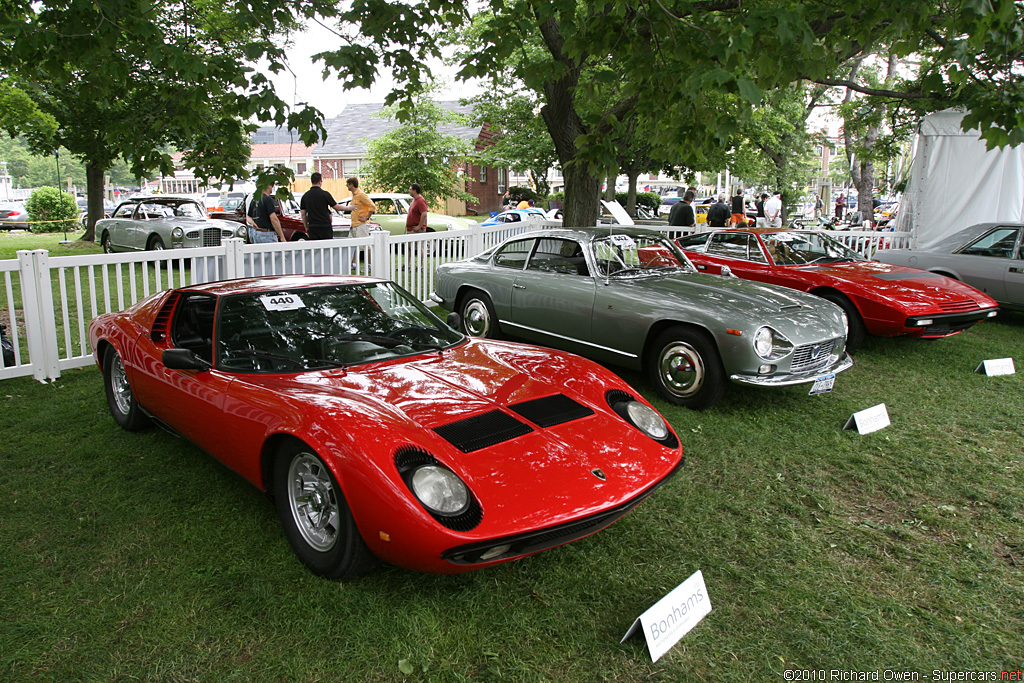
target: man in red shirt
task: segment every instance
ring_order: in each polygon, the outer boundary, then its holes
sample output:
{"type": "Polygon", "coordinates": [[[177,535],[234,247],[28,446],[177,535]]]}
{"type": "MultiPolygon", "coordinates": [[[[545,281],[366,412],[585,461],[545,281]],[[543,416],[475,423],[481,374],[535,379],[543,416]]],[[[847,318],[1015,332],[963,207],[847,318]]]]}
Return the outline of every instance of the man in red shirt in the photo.
{"type": "Polygon", "coordinates": [[[412,183],[410,187],[410,195],[414,197],[407,214],[406,228],[408,234],[421,233],[427,231],[427,219],[428,207],[424,198],[421,193],[421,189],[418,183],[412,183]]]}

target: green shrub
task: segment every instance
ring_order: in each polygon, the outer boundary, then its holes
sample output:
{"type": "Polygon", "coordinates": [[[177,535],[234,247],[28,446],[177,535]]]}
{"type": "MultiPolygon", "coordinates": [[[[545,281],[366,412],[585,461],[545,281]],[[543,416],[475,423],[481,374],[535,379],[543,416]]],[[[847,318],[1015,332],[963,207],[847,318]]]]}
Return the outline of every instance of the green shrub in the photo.
{"type": "Polygon", "coordinates": [[[36,189],[26,201],[26,209],[29,215],[30,224],[29,229],[33,232],[50,232],[71,231],[80,229],[79,216],[79,209],[73,196],[56,188],[47,186],[36,189]]]}
{"type": "Polygon", "coordinates": [[[536,203],[539,197],[538,193],[529,187],[525,186],[514,186],[509,188],[509,195],[513,206],[523,200],[532,200],[536,203]]]}
{"type": "MultiPolygon", "coordinates": [[[[638,192],[636,195],[636,203],[637,207],[644,206],[656,212],[662,203],[662,198],[658,193],[650,192],[638,192]]],[[[625,207],[629,193],[619,191],[616,195],[616,199],[621,205],[625,207]]]]}

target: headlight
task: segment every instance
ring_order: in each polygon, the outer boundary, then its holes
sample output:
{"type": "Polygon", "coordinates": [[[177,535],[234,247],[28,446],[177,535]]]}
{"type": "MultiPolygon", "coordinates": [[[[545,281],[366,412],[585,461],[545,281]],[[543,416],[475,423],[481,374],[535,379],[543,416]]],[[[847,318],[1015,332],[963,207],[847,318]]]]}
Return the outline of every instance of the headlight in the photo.
{"type": "Polygon", "coordinates": [[[651,408],[637,401],[631,401],[626,406],[626,411],[632,423],[639,429],[653,439],[660,441],[664,440],[668,435],[668,430],[662,418],[651,408]]]}
{"type": "Polygon", "coordinates": [[[458,476],[446,468],[434,465],[425,465],[417,469],[413,474],[410,481],[410,485],[414,494],[428,508],[441,514],[450,515],[461,513],[469,504],[470,498],[468,489],[458,476]]]}
{"type": "Polygon", "coordinates": [[[758,329],[754,336],[753,345],[755,351],[760,358],[767,360],[777,360],[785,356],[792,350],[793,344],[780,333],[767,326],[758,329]]]}
{"type": "Polygon", "coordinates": [[[245,239],[248,236],[247,227],[248,226],[242,225],[235,230],[235,235],[236,237],[245,239]]]}
{"type": "Polygon", "coordinates": [[[184,236],[184,230],[180,227],[174,227],[171,232],[171,236],[173,240],[181,240],[184,236]]]}

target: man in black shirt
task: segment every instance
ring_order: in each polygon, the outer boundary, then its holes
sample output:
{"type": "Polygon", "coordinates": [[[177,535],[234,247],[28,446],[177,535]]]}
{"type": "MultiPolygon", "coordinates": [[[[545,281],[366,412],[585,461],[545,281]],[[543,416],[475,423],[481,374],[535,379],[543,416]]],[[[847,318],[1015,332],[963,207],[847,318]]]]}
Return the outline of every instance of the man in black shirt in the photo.
{"type": "Polygon", "coordinates": [[[333,232],[331,210],[341,211],[343,206],[335,201],[331,194],[322,189],[322,174],[318,172],[313,172],[310,177],[312,187],[304,193],[300,201],[301,218],[308,237],[312,240],[333,239],[333,232]]]}
{"type": "Polygon", "coordinates": [[[718,202],[709,208],[707,216],[708,227],[725,227],[731,218],[731,213],[729,205],[725,203],[726,195],[722,193],[718,195],[718,202]]]}
{"type": "Polygon", "coordinates": [[[669,218],[669,226],[694,227],[696,223],[694,210],[692,204],[696,194],[693,191],[687,190],[684,195],[682,200],[673,205],[670,211],[669,218]]]}

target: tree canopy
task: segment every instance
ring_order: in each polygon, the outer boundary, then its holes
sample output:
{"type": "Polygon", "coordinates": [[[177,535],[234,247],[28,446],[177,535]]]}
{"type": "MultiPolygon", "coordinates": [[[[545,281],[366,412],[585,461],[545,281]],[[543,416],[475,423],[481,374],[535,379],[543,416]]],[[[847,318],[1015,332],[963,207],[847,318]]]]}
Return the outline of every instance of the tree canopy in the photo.
{"type": "Polygon", "coordinates": [[[244,64],[263,58],[273,71],[284,66],[279,34],[312,16],[338,25],[339,47],[319,55],[327,73],[340,79],[341,85],[367,87],[386,69],[400,86],[387,97],[401,119],[412,116],[412,99],[429,78],[423,63],[441,54],[450,33],[469,24],[471,10],[486,13],[474,49],[460,52],[461,78],[503,73],[513,63],[515,77],[541,98],[541,113],[566,179],[566,223],[591,224],[596,219],[600,181],[616,163],[623,132],[636,120],[658,159],[679,159],[692,168],[731,148],[767,94],[803,79],[826,87],[841,87],[889,102],[888,110],[919,114],[952,106],[966,107],[965,127],[978,127],[990,146],[1024,143],[1024,91],[1021,87],[1022,5],[1011,0],[905,0],[899,3],[876,0],[611,0],[595,5],[575,0],[491,0],[483,6],[463,0],[362,0],[352,3],[323,0],[181,0],[174,2],[127,0],[7,0],[0,9],[0,83],[19,88],[59,123],[57,141],[100,166],[118,157],[130,159],[135,171],[168,167],[167,144],[196,150],[189,159],[201,177],[231,177],[240,171],[248,120],[271,120],[298,130],[307,144],[323,133],[319,112],[301,106],[293,110],[275,94],[264,74],[252,73],[244,64]],[[914,59],[917,70],[874,85],[849,78],[849,61],[882,48],[898,59],[914,59]]]}

